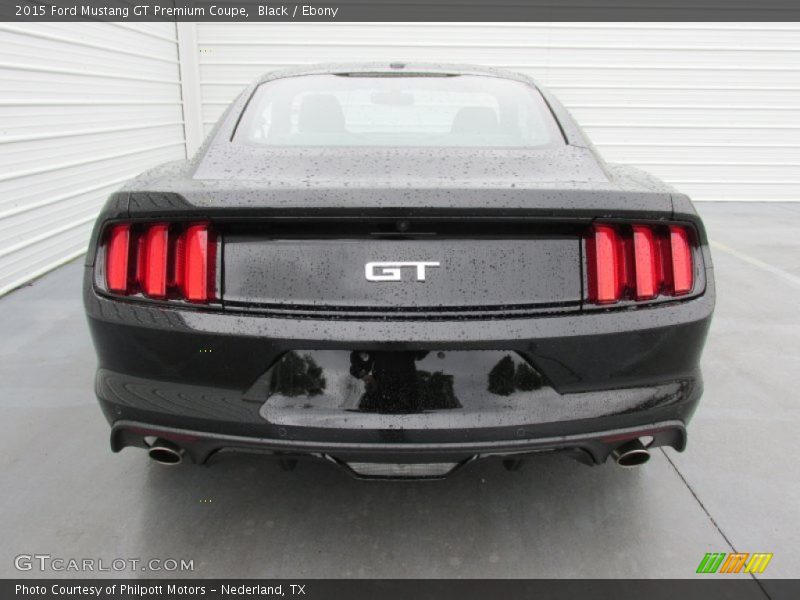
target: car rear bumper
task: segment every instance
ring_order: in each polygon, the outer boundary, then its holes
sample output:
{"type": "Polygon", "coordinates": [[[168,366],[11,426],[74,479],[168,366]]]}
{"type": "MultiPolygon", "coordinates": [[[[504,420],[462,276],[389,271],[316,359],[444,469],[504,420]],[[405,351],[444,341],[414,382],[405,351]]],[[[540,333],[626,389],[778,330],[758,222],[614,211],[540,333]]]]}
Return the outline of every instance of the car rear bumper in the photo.
{"type": "MultiPolygon", "coordinates": [[[[204,465],[216,452],[225,451],[272,454],[285,458],[315,458],[332,462],[359,478],[386,478],[386,465],[409,465],[429,466],[440,464],[445,466],[440,476],[447,475],[474,460],[493,457],[518,459],[545,453],[564,453],[587,465],[602,464],[616,448],[632,440],[653,438],[648,447],[670,446],[682,452],[686,443],[686,431],[683,422],[674,420],[627,428],[578,434],[507,440],[423,443],[375,442],[344,442],[293,440],[233,435],[158,426],[130,421],[117,421],[112,425],[111,442],[112,451],[118,452],[126,447],[150,448],[152,438],[169,442],[186,452],[193,462],[204,465]],[[372,475],[366,465],[381,466],[383,475],[372,475]]],[[[437,475],[406,474],[405,477],[436,479],[437,475]]],[[[402,469],[396,477],[404,477],[402,469]]]]}
{"type": "Polygon", "coordinates": [[[323,457],[342,463],[364,462],[409,463],[448,462],[460,465],[476,457],[523,455],[566,450],[587,463],[603,463],[614,448],[635,437],[653,437],[652,446],[686,447],[686,427],[703,392],[699,361],[713,309],[713,279],[709,273],[706,293],[694,299],[644,308],[545,315],[522,319],[398,320],[297,319],[209,310],[190,310],[109,299],[85,287],[85,305],[98,356],[96,394],[112,429],[112,449],[145,445],[145,437],[161,437],[179,444],[194,461],[203,463],[217,450],[228,449],[323,457]],[[411,352],[508,354],[535,367],[544,383],[508,407],[495,398],[465,406],[391,414],[343,407],[322,411],[311,393],[310,410],[301,403],[277,406],[270,404],[269,372],[286,353],[344,352],[411,352]]]}

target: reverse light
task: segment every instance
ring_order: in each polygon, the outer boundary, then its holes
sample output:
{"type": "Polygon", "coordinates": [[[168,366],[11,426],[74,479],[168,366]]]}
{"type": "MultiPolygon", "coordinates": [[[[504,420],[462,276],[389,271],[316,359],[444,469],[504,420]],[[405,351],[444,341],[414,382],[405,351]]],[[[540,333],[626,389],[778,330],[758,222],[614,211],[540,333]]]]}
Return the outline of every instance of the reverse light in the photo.
{"type": "Polygon", "coordinates": [[[110,226],[104,242],[105,262],[105,289],[112,293],[127,296],[142,296],[146,298],[165,300],[180,300],[196,303],[207,303],[216,298],[216,236],[208,223],[194,223],[185,226],[165,223],[124,224],[110,226]]]}
{"type": "Polygon", "coordinates": [[[588,298],[589,303],[603,305],[628,300],[639,302],[652,300],[662,296],[678,296],[690,293],[694,286],[693,237],[690,228],[676,225],[622,224],[597,223],[586,237],[586,255],[588,298]]]}

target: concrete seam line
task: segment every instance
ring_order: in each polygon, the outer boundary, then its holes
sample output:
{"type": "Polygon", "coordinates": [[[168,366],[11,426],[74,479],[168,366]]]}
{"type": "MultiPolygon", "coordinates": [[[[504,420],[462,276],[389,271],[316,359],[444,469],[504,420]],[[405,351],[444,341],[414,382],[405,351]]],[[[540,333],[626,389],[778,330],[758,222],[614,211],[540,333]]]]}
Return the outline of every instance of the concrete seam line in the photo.
{"type": "Polygon", "coordinates": [[[753,257],[732,248],[726,245],[715,241],[711,241],[712,248],[725,252],[741,260],[781,278],[796,287],[800,287],[800,277],[753,257]]]}
{"type": "MultiPolygon", "coordinates": [[[[714,527],[722,537],[734,553],[739,553],[731,541],[721,528],[694,490],[669,456],[664,447],[659,447],[662,453],[673,469],[711,522],[714,527]]],[[[771,596],[767,593],[759,579],[755,577],[755,574],[750,573],[751,578],[754,580],[762,592],[768,600],[772,600],[771,596]]]]}

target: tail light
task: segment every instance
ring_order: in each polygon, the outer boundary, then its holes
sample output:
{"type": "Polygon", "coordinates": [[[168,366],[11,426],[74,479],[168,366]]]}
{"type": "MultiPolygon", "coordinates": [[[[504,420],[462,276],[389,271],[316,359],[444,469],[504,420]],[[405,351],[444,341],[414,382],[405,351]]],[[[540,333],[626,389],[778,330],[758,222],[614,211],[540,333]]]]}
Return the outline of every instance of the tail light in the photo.
{"type": "Polygon", "coordinates": [[[621,240],[614,227],[604,225],[595,226],[591,243],[587,245],[587,255],[589,262],[594,268],[590,268],[588,272],[589,286],[591,290],[591,297],[593,301],[599,304],[614,302],[620,298],[622,289],[621,274],[621,263],[622,253],[620,247],[621,240]]]}
{"type": "Polygon", "coordinates": [[[635,300],[645,300],[654,298],[659,293],[659,285],[661,278],[661,255],[656,237],[652,228],[635,224],[632,228],[633,242],[633,256],[635,263],[636,282],[635,291],[635,300]]]}
{"type": "Polygon", "coordinates": [[[142,292],[148,297],[165,299],[167,291],[166,278],[168,255],[168,242],[169,228],[167,224],[156,224],[148,227],[138,240],[139,250],[137,254],[137,263],[136,268],[137,280],[142,292]]]}
{"type": "Polygon", "coordinates": [[[213,276],[214,253],[210,238],[208,225],[191,225],[184,234],[184,239],[181,244],[180,261],[176,266],[177,271],[183,271],[179,278],[180,282],[179,288],[187,300],[191,302],[206,302],[214,295],[211,287],[213,276]]]}
{"type": "Polygon", "coordinates": [[[662,296],[671,297],[689,294],[694,289],[693,232],[689,227],[673,225],[667,226],[640,224],[624,225],[603,223],[594,225],[586,240],[588,299],[590,303],[604,305],[626,300],[639,302],[652,300],[662,296]]]}
{"type": "Polygon", "coordinates": [[[688,232],[685,228],[670,226],[670,246],[672,262],[673,292],[677,295],[689,293],[693,286],[693,270],[692,251],[688,232]]]}
{"type": "Polygon", "coordinates": [[[181,300],[196,303],[207,303],[217,298],[216,271],[216,237],[210,225],[206,223],[179,225],[163,223],[131,224],[125,223],[111,226],[104,240],[104,276],[97,282],[111,293],[127,296],[141,296],[152,299],[181,300]]]}
{"type": "Polygon", "coordinates": [[[111,227],[106,244],[106,256],[105,265],[107,290],[124,294],[128,292],[128,267],[130,240],[130,224],[121,224],[111,227]]]}

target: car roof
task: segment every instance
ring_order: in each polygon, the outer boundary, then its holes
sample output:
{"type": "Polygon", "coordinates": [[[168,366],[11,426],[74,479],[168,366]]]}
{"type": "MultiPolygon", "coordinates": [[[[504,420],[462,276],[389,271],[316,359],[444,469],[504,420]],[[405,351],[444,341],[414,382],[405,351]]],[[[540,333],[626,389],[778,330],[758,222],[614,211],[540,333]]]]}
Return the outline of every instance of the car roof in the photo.
{"type": "Polygon", "coordinates": [[[325,74],[389,74],[397,76],[421,74],[442,75],[475,75],[496,77],[519,81],[538,87],[534,79],[522,74],[491,67],[466,64],[394,61],[388,62],[323,63],[307,65],[270,72],[259,78],[258,83],[262,83],[281,78],[325,74]]]}

